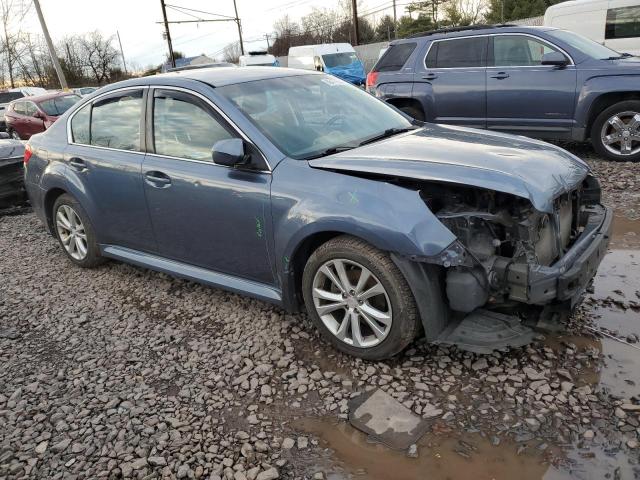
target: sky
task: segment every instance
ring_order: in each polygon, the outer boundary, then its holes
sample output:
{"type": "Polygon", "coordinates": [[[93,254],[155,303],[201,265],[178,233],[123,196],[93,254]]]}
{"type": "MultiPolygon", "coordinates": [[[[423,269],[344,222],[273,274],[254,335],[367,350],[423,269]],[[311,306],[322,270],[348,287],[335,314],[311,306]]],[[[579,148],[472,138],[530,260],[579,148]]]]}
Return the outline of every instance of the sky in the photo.
{"type": "MultiPolygon", "coordinates": [[[[162,20],[160,0],[39,0],[51,36],[55,43],[64,36],[98,30],[109,37],[119,31],[127,65],[140,68],[161,63],[167,54],[167,47],[162,35],[163,25],[156,23],[162,20]]],[[[273,32],[273,22],[287,14],[296,22],[314,7],[336,8],[339,0],[236,0],[242,26],[245,50],[266,50],[264,34],[273,32]]],[[[206,54],[210,56],[221,55],[224,46],[239,39],[235,22],[211,22],[170,25],[170,29],[174,50],[182,52],[187,56],[206,54]]],[[[234,17],[233,0],[165,0],[167,4],[234,17]]],[[[391,0],[359,0],[359,11],[366,12],[388,4],[391,13],[391,0]]],[[[35,11],[32,7],[22,26],[22,30],[37,33],[41,32],[35,11]]],[[[189,20],[194,18],[167,7],[168,20],[189,20]]],[[[192,12],[197,17],[216,18],[202,14],[192,12]]]]}

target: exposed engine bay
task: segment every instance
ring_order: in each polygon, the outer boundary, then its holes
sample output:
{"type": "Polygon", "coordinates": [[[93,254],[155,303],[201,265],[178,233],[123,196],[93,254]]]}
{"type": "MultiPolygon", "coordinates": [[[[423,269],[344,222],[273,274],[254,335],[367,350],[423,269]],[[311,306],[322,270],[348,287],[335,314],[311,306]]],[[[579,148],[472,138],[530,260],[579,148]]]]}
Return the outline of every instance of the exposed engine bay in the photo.
{"type": "Polygon", "coordinates": [[[516,302],[532,304],[545,303],[545,299],[540,299],[530,291],[529,286],[537,271],[553,265],[560,260],[583,234],[589,222],[592,207],[598,205],[600,200],[600,190],[598,181],[589,175],[579,186],[555,199],[553,214],[538,211],[525,199],[504,193],[469,187],[455,187],[433,184],[420,190],[423,199],[429,208],[448,229],[456,235],[465,250],[456,260],[442,263],[446,268],[446,290],[451,309],[455,311],[470,312],[481,306],[498,306],[516,302]]]}

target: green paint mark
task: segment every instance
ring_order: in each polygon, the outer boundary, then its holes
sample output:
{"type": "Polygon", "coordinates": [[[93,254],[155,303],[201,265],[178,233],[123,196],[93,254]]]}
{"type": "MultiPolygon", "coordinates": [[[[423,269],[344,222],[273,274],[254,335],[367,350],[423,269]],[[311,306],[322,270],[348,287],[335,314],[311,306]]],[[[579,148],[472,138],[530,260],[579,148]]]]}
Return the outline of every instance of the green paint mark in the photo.
{"type": "Polygon", "coordinates": [[[255,219],[256,225],[256,233],[259,239],[263,237],[263,231],[262,220],[258,217],[256,215],[255,219]]]}
{"type": "Polygon", "coordinates": [[[283,259],[286,264],[290,263],[288,262],[290,261],[288,256],[284,256],[283,259]]]}
{"type": "Polygon", "coordinates": [[[350,197],[349,200],[351,204],[358,204],[359,202],[359,201],[356,195],[356,192],[348,192],[350,197]]]}

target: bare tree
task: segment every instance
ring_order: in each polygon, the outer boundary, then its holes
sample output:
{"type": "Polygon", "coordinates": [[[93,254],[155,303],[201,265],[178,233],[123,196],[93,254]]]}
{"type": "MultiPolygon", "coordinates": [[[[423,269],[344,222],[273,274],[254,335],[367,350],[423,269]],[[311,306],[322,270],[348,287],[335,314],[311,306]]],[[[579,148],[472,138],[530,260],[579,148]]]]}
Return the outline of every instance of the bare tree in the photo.
{"type": "Polygon", "coordinates": [[[234,42],[229,44],[224,48],[223,53],[223,57],[224,61],[232,63],[238,63],[241,52],[239,42],[234,42]]]}
{"type": "Polygon", "coordinates": [[[3,38],[1,51],[5,58],[10,85],[13,89],[15,82],[14,73],[16,61],[18,57],[18,43],[20,39],[20,26],[32,3],[25,4],[22,0],[0,0],[0,21],[2,29],[3,38]]]}
{"type": "Polygon", "coordinates": [[[99,31],[94,31],[80,38],[80,42],[82,58],[82,63],[88,70],[98,84],[106,83],[109,80],[110,72],[120,66],[118,50],[113,45],[114,37],[105,38],[99,31]]]}

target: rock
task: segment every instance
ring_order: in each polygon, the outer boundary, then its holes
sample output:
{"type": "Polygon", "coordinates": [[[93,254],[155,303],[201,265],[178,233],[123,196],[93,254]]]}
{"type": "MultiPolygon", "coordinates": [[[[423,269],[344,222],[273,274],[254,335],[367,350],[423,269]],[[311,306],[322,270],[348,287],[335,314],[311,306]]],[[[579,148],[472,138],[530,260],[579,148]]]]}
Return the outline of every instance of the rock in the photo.
{"type": "Polygon", "coordinates": [[[295,446],[295,440],[291,438],[285,438],[282,443],[282,449],[289,450],[295,446]]]}
{"type": "Polygon", "coordinates": [[[626,411],[636,412],[640,412],[640,404],[636,405],[637,404],[632,404],[626,403],[628,404],[623,404],[619,407],[623,410],[626,411]]]}
{"type": "Polygon", "coordinates": [[[583,438],[586,440],[593,440],[593,439],[595,436],[595,434],[593,430],[586,430],[583,434],[583,438]]]}
{"type": "Polygon", "coordinates": [[[301,436],[297,438],[297,448],[300,449],[304,449],[308,447],[308,439],[305,437],[304,437],[301,436]]]}
{"type": "Polygon", "coordinates": [[[35,447],[34,451],[38,454],[42,454],[47,450],[48,442],[49,441],[42,441],[35,447]]]}
{"type": "Polygon", "coordinates": [[[539,430],[541,425],[539,421],[537,419],[533,418],[527,418],[526,417],[525,422],[531,431],[535,432],[539,430]]]}
{"type": "Polygon", "coordinates": [[[159,456],[153,456],[148,458],[148,463],[152,466],[166,466],[167,464],[165,457],[159,456]]]}
{"type": "Polygon", "coordinates": [[[418,452],[418,448],[416,444],[411,444],[407,452],[407,456],[411,458],[416,458],[419,456],[418,452]]]}
{"type": "Polygon", "coordinates": [[[277,469],[272,467],[258,474],[256,480],[275,480],[279,478],[279,474],[277,469]]]}
{"type": "Polygon", "coordinates": [[[71,442],[71,439],[65,439],[55,444],[51,447],[52,452],[60,453],[67,449],[71,442]]]}
{"type": "Polygon", "coordinates": [[[639,444],[637,440],[633,439],[628,439],[626,443],[627,447],[631,449],[637,449],[639,444]]]}
{"type": "Polygon", "coordinates": [[[479,359],[471,365],[472,370],[477,371],[482,370],[488,368],[488,364],[486,358],[482,357],[479,359]]]}
{"type": "Polygon", "coordinates": [[[192,475],[192,471],[188,465],[184,464],[183,464],[181,465],[180,465],[177,471],[177,478],[180,479],[184,478],[188,478],[192,475]]]}
{"type": "Polygon", "coordinates": [[[619,407],[617,407],[614,412],[615,416],[618,418],[622,419],[626,418],[627,415],[626,412],[619,407]]]}

